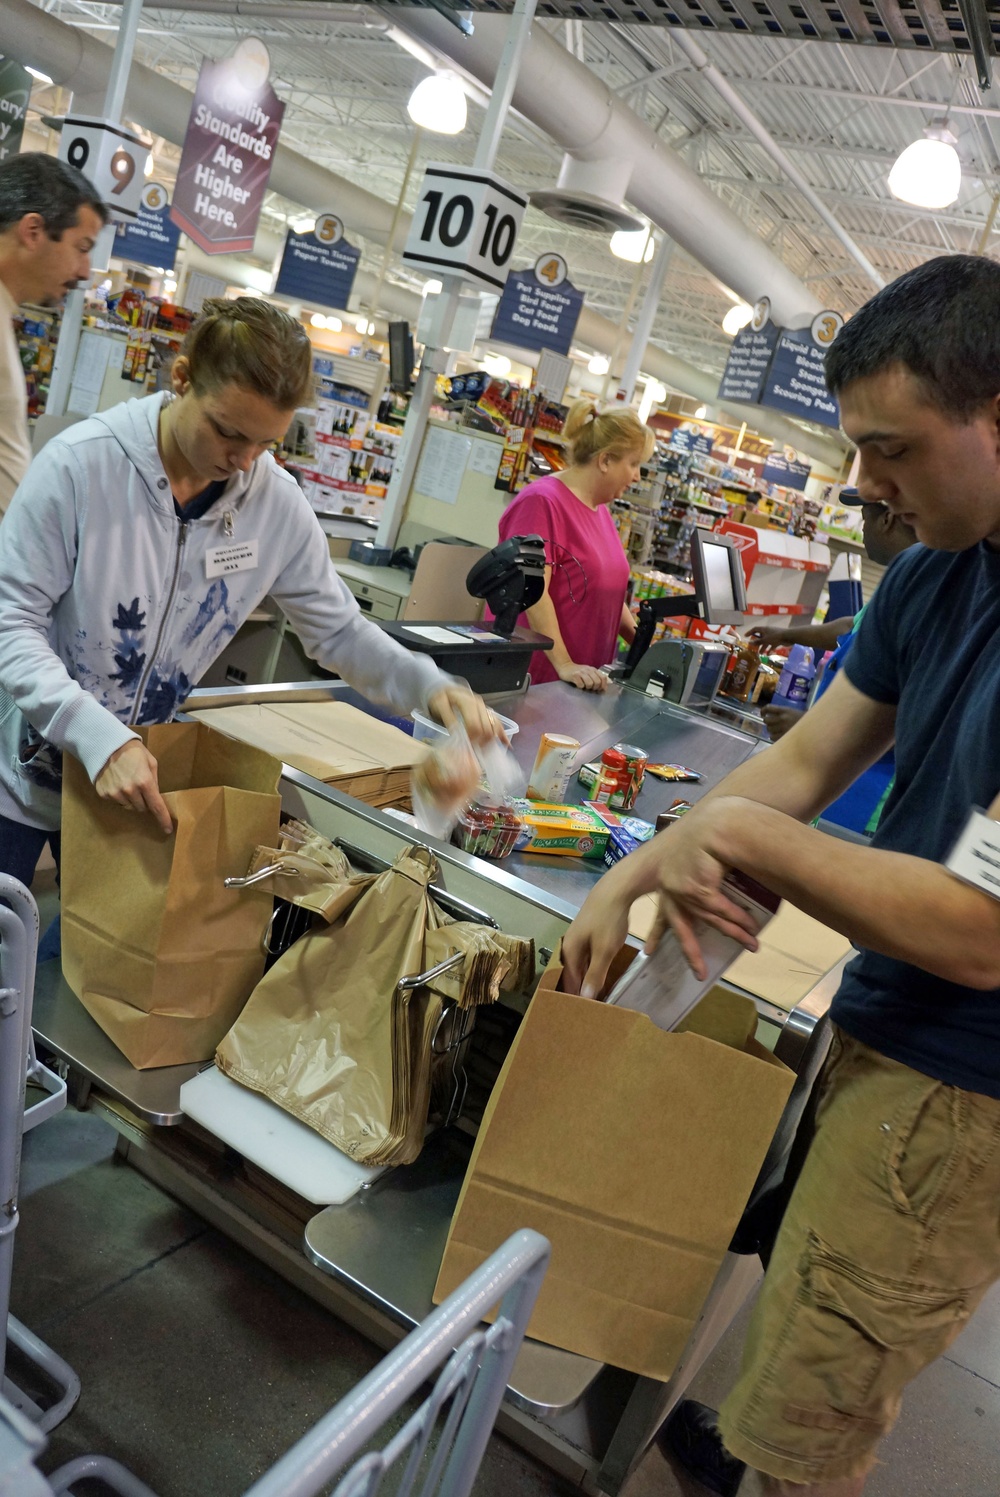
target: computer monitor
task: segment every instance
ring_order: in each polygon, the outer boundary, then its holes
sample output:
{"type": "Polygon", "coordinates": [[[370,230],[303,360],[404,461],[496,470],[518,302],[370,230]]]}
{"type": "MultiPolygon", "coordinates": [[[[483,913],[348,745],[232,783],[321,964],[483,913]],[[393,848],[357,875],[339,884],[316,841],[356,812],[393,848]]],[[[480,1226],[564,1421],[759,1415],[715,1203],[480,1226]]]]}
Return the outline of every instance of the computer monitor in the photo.
{"type": "Polygon", "coordinates": [[[741,624],[747,607],[744,576],[739,549],[731,537],[696,527],[691,538],[691,563],[696,598],[702,605],[701,617],[707,625],[741,624]]]}
{"type": "Polygon", "coordinates": [[[629,679],[652,642],[657,623],[664,618],[678,616],[693,616],[710,625],[741,623],[747,607],[744,579],[739,549],[730,537],[717,532],[696,528],[691,537],[691,562],[694,590],[693,595],[671,595],[641,602],[637,629],[623,668],[624,679],[629,679]]]}
{"type": "Polygon", "coordinates": [[[414,354],[413,340],[409,324],[404,321],[392,321],[388,324],[389,342],[390,388],[395,391],[405,393],[409,391],[413,382],[414,354]]]}

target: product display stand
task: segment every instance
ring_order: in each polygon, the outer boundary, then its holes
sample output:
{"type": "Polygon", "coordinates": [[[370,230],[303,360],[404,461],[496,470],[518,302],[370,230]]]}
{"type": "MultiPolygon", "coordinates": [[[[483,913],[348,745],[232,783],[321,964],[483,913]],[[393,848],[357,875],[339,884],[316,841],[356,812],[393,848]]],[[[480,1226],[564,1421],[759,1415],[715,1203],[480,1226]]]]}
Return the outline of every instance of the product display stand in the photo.
{"type": "Polygon", "coordinates": [[[23,1131],[65,1106],[66,1085],[36,1061],[32,1042],[31,1015],[39,921],[36,903],[23,885],[6,874],[0,877],[0,949],[0,1323],[7,1326],[6,1342],[0,1345],[0,1370],[5,1372],[7,1347],[11,1346],[60,1391],[56,1401],[43,1410],[5,1374],[2,1393],[41,1430],[52,1430],[69,1414],[80,1394],[80,1381],[71,1368],[9,1313],[23,1131]],[[24,1103],[26,1079],[30,1090],[41,1088],[45,1096],[26,1112],[24,1103]]]}

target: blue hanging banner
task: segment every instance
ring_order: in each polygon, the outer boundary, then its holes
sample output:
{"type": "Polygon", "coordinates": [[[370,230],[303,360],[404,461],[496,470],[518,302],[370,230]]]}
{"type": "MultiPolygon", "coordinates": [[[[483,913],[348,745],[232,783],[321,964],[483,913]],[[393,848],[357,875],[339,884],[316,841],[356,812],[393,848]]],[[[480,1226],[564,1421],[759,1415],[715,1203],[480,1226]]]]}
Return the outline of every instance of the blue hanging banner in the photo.
{"type": "Polygon", "coordinates": [[[751,323],[738,332],[733,339],[718,391],[718,399],[744,403],[756,403],[760,400],[769,366],[779,335],[779,329],[768,320],[758,329],[751,323]]]}
{"type": "Polygon", "coordinates": [[[118,225],[112,253],[115,257],[169,271],[174,268],[181,229],[169,218],[170,200],[167,188],[160,183],[150,182],[143,188],[137,219],[118,225]]]}
{"type": "Polygon", "coordinates": [[[710,456],[714,445],[712,436],[701,432],[693,428],[682,426],[674,429],[670,434],[669,446],[672,450],[698,458],[706,458],[710,456]]]}
{"type": "Polygon", "coordinates": [[[805,328],[797,330],[781,330],[759,400],[762,405],[784,411],[800,418],[836,428],[840,425],[839,403],[827,388],[824,367],[825,346],[817,342],[813,329],[805,328]]]}
{"type": "Polygon", "coordinates": [[[569,281],[566,261],[558,254],[543,254],[531,270],[512,273],[508,278],[496,309],[491,335],[494,341],[537,352],[546,349],[562,355],[568,354],[583,304],[584,294],[569,281]]]}
{"type": "Polygon", "coordinates": [[[787,457],[781,452],[773,450],[765,462],[761,475],[762,481],[766,484],[772,483],[798,490],[804,490],[811,471],[810,463],[802,463],[787,457]]]}
{"type": "Polygon", "coordinates": [[[314,229],[302,233],[288,232],[274,291],[293,300],[338,310],[347,310],[361,251],[347,242],[342,221],[331,213],[323,213],[317,217],[314,229]]]}

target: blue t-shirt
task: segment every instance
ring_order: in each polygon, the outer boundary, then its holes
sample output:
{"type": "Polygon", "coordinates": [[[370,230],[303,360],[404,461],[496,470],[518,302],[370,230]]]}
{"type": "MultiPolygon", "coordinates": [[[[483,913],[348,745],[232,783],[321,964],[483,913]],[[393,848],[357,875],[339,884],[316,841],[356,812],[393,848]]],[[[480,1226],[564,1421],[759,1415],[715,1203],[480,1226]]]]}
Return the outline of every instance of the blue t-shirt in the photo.
{"type": "MultiPolygon", "coordinates": [[[[987,808],[1000,792],[1000,555],[983,544],[955,555],[915,546],[894,560],[874,596],[844,667],[851,683],[871,699],[896,705],[896,780],[871,845],[939,862],[947,858],[973,806],[987,808]]],[[[940,979],[903,962],[863,950],[848,968],[831,1010],[834,1021],[866,1045],[944,1083],[1000,1098],[1000,990],[979,991],[940,979]]]]}

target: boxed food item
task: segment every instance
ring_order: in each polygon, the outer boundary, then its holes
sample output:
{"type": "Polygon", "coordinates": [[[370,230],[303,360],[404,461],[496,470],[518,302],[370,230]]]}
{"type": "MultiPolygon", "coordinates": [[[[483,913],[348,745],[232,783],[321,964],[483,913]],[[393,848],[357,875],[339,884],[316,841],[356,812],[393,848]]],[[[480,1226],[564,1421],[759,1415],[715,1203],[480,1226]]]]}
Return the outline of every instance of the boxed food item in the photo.
{"type": "Polygon", "coordinates": [[[516,851],[537,854],[553,854],[598,859],[602,858],[608,841],[609,829],[598,815],[585,807],[533,801],[522,799],[513,801],[513,808],[522,819],[523,827],[516,844],[516,851]]]}
{"type": "Polygon", "coordinates": [[[603,861],[610,868],[641,845],[624,827],[610,828],[608,842],[604,852],[603,861]]]}

